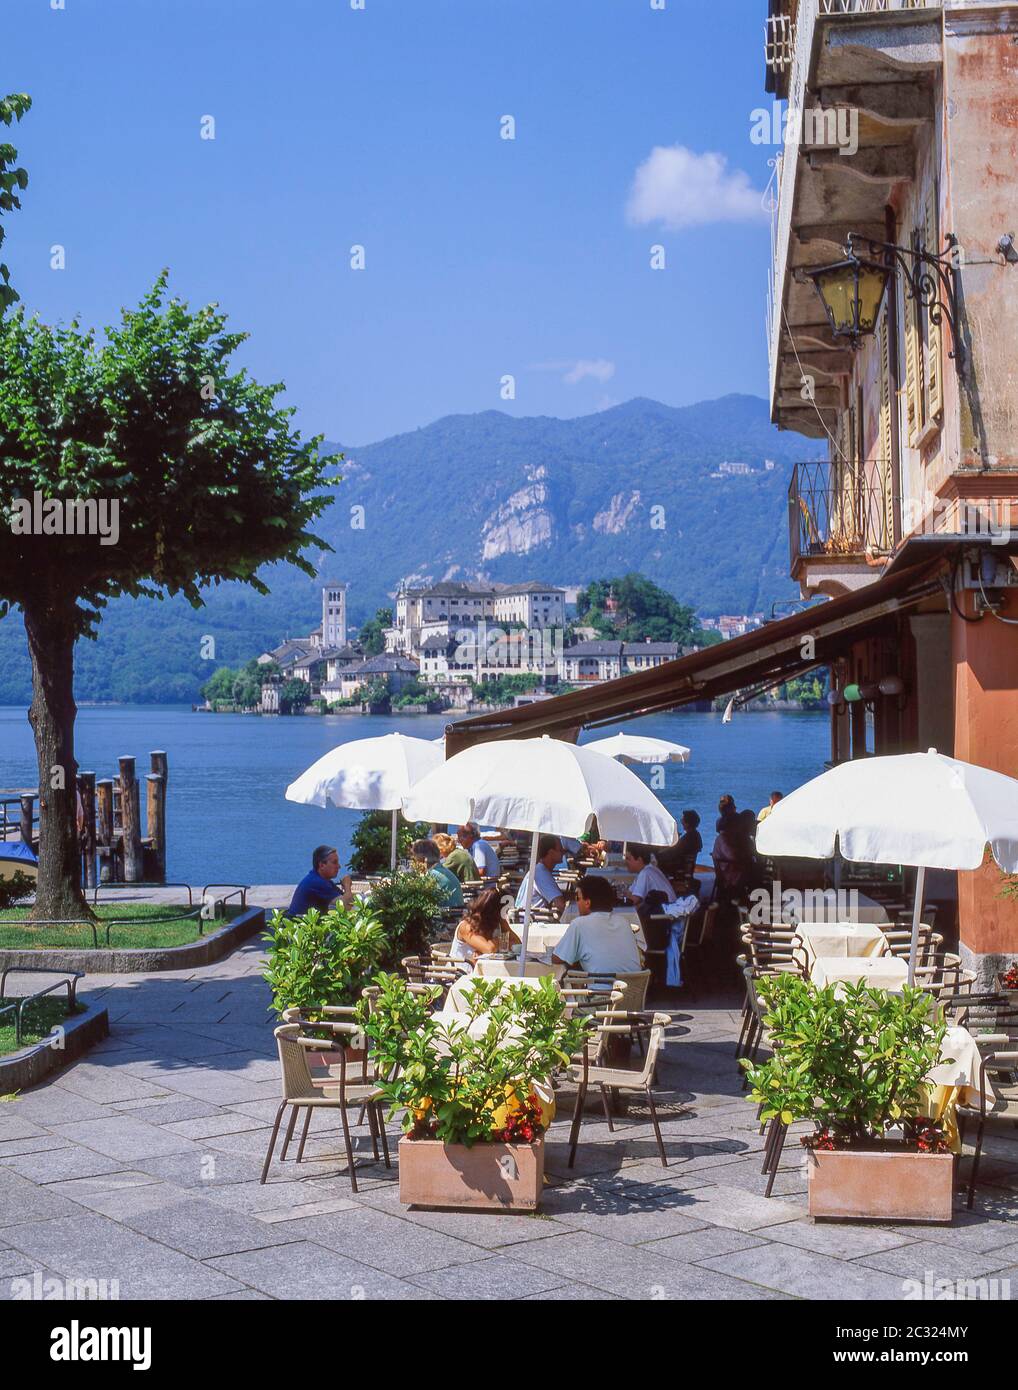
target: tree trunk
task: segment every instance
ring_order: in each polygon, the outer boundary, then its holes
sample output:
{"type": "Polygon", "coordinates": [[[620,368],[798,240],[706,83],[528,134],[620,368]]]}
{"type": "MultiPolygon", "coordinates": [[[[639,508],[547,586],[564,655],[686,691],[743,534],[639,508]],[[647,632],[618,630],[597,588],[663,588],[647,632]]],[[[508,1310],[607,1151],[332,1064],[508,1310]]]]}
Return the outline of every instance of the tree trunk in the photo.
{"type": "Polygon", "coordinates": [[[36,743],[39,786],[39,865],[35,905],[30,916],[37,920],[89,920],[94,916],[86,904],[81,885],[81,863],[76,820],[77,764],[74,755],[74,725],[76,710],[73,694],[73,650],[77,634],[74,605],[46,594],[22,606],[32,666],[33,696],[29,717],[36,743]]]}

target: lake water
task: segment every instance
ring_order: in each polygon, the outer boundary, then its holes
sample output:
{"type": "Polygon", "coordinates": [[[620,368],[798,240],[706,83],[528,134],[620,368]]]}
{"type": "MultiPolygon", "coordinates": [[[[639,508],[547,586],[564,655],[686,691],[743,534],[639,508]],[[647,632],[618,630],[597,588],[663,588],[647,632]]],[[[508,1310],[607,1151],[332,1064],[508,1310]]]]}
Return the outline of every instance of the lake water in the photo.
{"type": "MultiPolygon", "coordinates": [[[[358,813],[297,805],[284,800],[285,786],[335,744],[395,731],[430,739],[443,732],[448,716],[389,717],[385,716],[266,717],[193,713],[189,706],[112,706],[79,710],[75,746],[80,767],[107,778],[116,774],[119,755],[134,755],[143,784],[151,750],[166,750],[169,762],[167,818],[169,879],[199,884],[215,880],[255,883],[292,883],[305,872],[311,848],[319,842],[337,843],[345,863],[358,813]]],[[[741,713],[724,726],[718,713],[675,712],[608,727],[589,737],[606,737],[623,729],[670,739],[691,748],[690,762],[665,767],[666,787],[657,793],[675,815],[688,806],[701,812],[705,843],[710,846],[718,796],[730,792],[739,807],[761,808],[773,788],[787,792],[821,772],[829,751],[829,720],[826,712],[741,713]]],[[[34,745],[24,708],[0,708],[0,788],[35,787],[37,780],[34,745]]],[[[634,769],[647,778],[651,769],[634,769]]]]}

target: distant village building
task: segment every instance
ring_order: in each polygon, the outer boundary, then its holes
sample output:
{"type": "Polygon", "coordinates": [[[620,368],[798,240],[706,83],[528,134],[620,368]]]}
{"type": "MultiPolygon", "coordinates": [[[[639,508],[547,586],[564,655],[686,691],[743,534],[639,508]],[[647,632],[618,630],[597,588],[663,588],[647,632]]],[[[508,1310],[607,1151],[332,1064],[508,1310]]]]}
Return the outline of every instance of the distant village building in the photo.
{"type": "Polygon", "coordinates": [[[725,641],[761,627],[763,619],[761,613],[752,615],[722,615],[716,618],[706,618],[701,620],[701,625],[705,630],[718,632],[725,641]]]}
{"type": "Polygon", "coordinates": [[[337,668],[335,676],[329,678],[321,687],[321,695],[327,701],[352,699],[361,688],[374,680],[386,680],[391,694],[396,695],[419,677],[420,668],[417,661],[391,653],[384,653],[377,656],[359,659],[356,663],[337,668]]]}
{"type": "Polygon", "coordinates": [[[599,640],[579,643],[565,650],[557,663],[560,682],[574,684],[609,680],[658,666],[682,655],[686,649],[676,642],[642,642],[628,643],[606,640],[599,640]]]}
{"type": "Polygon", "coordinates": [[[273,674],[264,681],[261,687],[260,703],[259,707],[262,714],[280,714],[280,676],[273,674]]]}
{"type": "Polygon", "coordinates": [[[296,679],[305,681],[311,689],[312,696],[318,696],[323,685],[336,679],[343,670],[364,660],[364,651],[357,643],[347,643],[346,585],[333,582],[322,587],[322,622],[307,637],[287,638],[277,647],[261,654],[258,658],[259,665],[278,664],[283,680],[296,679]]]}

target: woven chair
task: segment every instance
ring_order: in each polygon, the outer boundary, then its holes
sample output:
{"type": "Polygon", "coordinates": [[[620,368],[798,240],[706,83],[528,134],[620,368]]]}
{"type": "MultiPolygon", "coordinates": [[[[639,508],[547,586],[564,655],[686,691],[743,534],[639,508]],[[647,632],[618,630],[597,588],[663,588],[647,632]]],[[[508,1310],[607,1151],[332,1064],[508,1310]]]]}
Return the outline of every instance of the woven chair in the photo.
{"type": "MultiPolygon", "coordinates": [[[[265,1184],[284,1111],[289,1107],[291,1112],[280,1162],[285,1160],[286,1150],[291,1140],[299,1111],[303,1108],[306,1112],[296,1160],[298,1164],[302,1160],[313,1110],[339,1110],[352,1192],[357,1193],[355,1163],[347,1110],[354,1106],[366,1108],[374,1156],[378,1160],[378,1142],[380,1137],[386,1168],[391,1166],[381,1106],[381,1094],[373,1083],[354,1085],[347,1084],[345,1054],[341,1046],[334,1044],[339,1062],[339,1077],[333,1076],[327,1086],[316,1085],[309,1068],[307,1057],[308,1051],[322,1051],[323,1040],[305,1036],[300,1023],[286,1023],[274,1030],[281,1069],[282,1098],[276,1112],[260,1180],[265,1184]]],[[[357,1024],[331,1024],[334,1034],[343,1031],[354,1037],[359,1031],[357,1024]]]]}
{"type": "MultiPolygon", "coordinates": [[[[882,928],[886,940],[888,953],[900,958],[908,959],[911,949],[911,925],[907,927],[882,928]]],[[[917,965],[925,966],[934,964],[933,957],[935,948],[934,935],[931,925],[924,921],[919,927],[917,942],[917,965]]],[[[942,937],[937,939],[942,945],[942,937]]]]}
{"type": "Polygon", "coordinates": [[[768,925],[746,925],[741,928],[741,936],[748,962],[758,974],[777,974],[788,973],[808,977],[808,959],[800,937],[794,928],[768,925]]]}
{"type": "Polygon", "coordinates": [[[1012,1025],[1011,1030],[997,1035],[980,1035],[976,1039],[981,1051],[985,1046],[980,1071],[980,1103],[978,1107],[959,1104],[957,1110],[961,1140],[964,1145],[966,1121],[975,1120],[977,1127],[968,1188],[967,1205],[969,1209],[973,1207],[986,1125],[1004,1124],[1012,1126],[1018,1124],[1018,1030],[1012,1025]],[[993,1099],[988,1106],[987,1099],[988,1077],[992,1077],[993,1099]]]}
{"type": "Polygon", "coordinates": [[[666,1027],[670,1021],[669,1015],[662,1013],[634,1013],[613,1010],[599,1020],[594,1034],[586,1040],[579,1061],[570,1066],[569,1076],[578,1086],[569,1140],[570,1145],[568,1167],[574,1165],[586,1096],[590,1085],[599,1088],[609,1132],[616,1132],[608,1092],[641,1092],[646,1096],[662,1166],[667,1167],[668,1163],[660,1128],[653,1092],[659,1055],[664,1045],[666,1027]],[[613,1036],[632,1034],[634,1029],[643,1033],[644,1051],[641,1069],[633,1070],[604,1065],[607,1041],[613,1036]]]}

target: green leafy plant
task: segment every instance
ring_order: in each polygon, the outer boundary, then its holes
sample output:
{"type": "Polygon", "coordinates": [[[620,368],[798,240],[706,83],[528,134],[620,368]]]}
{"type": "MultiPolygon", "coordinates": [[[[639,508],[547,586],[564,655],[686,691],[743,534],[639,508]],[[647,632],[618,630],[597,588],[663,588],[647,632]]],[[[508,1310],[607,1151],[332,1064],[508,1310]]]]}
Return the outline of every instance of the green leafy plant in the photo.
{"type": "MultiPolygon", "coordinates": [[[[21,208],[19,193],[27,187],[28,176],[25,170],[17,165],[17,151],[13,145],[0,141],[0,215],[21,208]]],[[[31,106],[31,98],[26,94],[16,93],[0,98],[0,123],[8,127],[21,120],[31,106]]],[[[9,282],[9,271],[6,264],[0,263],[0,315],[20,298],[9,282]]],[[[4,228],[0,224],[0,245],[5,237],[4,228]]]]}
{"type": "Polygon", "coordinates": [[[324,1007],[355,1003],[381,962],[385,946],[382,924],[366,904],[356,903],[348,909],[340,903],[324,914],[313,908],[301,917],[291,918],[276,911],[263,938],[268,944],[268,960],[263,974],[272,991],[272,1009],[279,1012],[296,1006],[313,1014],[324,1007]]]}
{"type": "Polygon", "coordinates": [[[36,887],[36,880],[20,870],[14,870],[9,876],[0,880],[0,911],[9,908],[33,894],[36,887]]]}
{"type": "MultiPolygon", "coordinates": [[[[391,811],[369,811],[362,816],[352,835],[350,865],[353,872],[360,874],[383,872],[389,868],[391,848],[391,811]]],[[[408,822],[400,812],[397,823],[398,845],[397,857],[406,857],[413,842],[428,835],[430,827],[426,822],[408,822]]]]}
{"type": "Polygon", "coordinates": [[[411,992],[400,977],[383,974],[375,978],[381,992],[370,1013],[361,1005],[361,1020],[381,1076],[388,1078],[379,1084],[394,1113],[402,1108],[404,1132],[413,1139],[432,1138],[447,1144],[472,1144],[491,1141],[530,1142],[542,1133],[540,1111],[532,1096],[535,1083],[544,1082],[580,1048],[587,1027],[583,1018],[566,1019],[566,1002],[549,977],[536,988],[512,984],[512,980],[476,980],[462,997],[467,1010],[452,1018],[430,1013],[431,999],[411,992]]]}
{"type": "Polygon", "coordinates": [[[794,975],[777,975],[757,982],[775,1055],[757,1066],[744,1059],[754,1104],[763,1107],[761,1119],[812,1120],[816,1126],[818,1147],[878,1147],[892,1126],[905,1125],[906,1131],[927,1128],[919,1123],[926,1099],[926,1078],[939,1061],[945,1025],[932,1016],[930,995],[908,987],[900,994],[869,988],[865,984],[819,987],[794,975]]]}
{"type": "Polygon", "coordinates": [[[443,890],[434,877],[414,871],[396,873],[383,878],[373,889],[369,900],[372,911],[383,924],[385,948],[382,964],[387,968],[394,968],[406,954],[419,954],[427,948],[432,925],[443,901],[443,890]]]}

